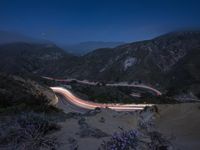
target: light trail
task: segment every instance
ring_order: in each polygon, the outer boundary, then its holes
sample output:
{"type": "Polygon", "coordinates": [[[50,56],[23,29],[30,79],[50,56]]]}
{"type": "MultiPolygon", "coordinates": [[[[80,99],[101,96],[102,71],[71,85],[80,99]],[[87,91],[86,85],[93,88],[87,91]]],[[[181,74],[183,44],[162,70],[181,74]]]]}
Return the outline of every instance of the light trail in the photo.
{"type": "Polygon", "coordinates": [[[154,105],[152,104],[112,104],[114,103],[108,104],[91,102],[86,100],[81,99],[72,94],[70,91],[61,87],[51,87],[51,88],[56,94],[60,94],[65,97],[66,100],[75,105],[81,108],[88,109],[94,109],[99,107],[100,108],[109,108],[118,111],[132,111],[141,110],[145,108],[143,107],[150,106],[154,105]]]}
{"type": "MultiPolygon", "coordinates": [[[[156,93],[157,96],[161,96],[163,94],[160,91],[150,86],[142,84],[135,84],[119,83],[114,83],[112,84],[105,84],[105,86],[118,87],[130,87],[141,88],[152,91],[155,93],[156,93]]],[[[41,77],[48,80],[49,80],[61,82],[69,82],[76,81],[77,83],[91,85],[96,85],[99,83],[97,82],[91,82],[86,80],[80,81],[82,80],[72,79],[59,79],[48,77],[41,77]]],[[[139,97],[138,94],[137,97],[139,97]]]]}

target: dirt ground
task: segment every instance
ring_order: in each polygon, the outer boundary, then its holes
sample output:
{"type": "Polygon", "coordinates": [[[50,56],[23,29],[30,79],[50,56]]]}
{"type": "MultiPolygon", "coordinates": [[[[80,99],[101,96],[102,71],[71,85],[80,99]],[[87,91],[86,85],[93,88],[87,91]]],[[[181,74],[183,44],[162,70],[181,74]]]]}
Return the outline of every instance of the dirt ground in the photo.
{"type": "Polygon", "coordinates": [[[186,104],[166,105],[162,105],[158,106],[159,108],[159,114],[155,122],[157,127],[160,132],[166,135],[171,136],[173,144],[177,145],[178,149],[183,150],[200,150],[200,105],[199,103],[195,103],[191,104],[186,104]]]}

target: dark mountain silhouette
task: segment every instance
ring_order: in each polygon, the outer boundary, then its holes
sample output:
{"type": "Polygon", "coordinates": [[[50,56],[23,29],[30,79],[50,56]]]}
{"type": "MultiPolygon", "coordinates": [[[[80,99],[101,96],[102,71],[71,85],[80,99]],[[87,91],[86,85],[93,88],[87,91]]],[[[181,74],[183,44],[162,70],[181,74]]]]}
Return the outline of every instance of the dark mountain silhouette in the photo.
{"type": "Polygon", "coordinates": [[[0,31],[0,44],[5,44],[17,42],[21,42],[32,43],[53,43],[49,41],[48,40],[40,39],[33,38],[22,34],[16,32],[0,31]]]}
{"type": "Polygon", "coordinates": [[[83,55],[96,49],[101,48],[113,48],[120,45],[125,44],[124,42],[110,42],[94,41],[87,41],[89,42],[84,42],[76,44],[70,45],[64,45],[60,44],[61,47],[68,52],[72,53],[76,55],[83,55]]]}

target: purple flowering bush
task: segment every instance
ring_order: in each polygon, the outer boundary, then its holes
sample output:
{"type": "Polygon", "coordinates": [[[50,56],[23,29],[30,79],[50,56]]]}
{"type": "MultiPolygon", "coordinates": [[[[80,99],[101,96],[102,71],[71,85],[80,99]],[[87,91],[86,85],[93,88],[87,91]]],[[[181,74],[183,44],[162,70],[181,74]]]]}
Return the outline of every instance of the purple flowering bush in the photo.
{"type": "Polygon", "coordinates": [[[137,130],[132,130],[130,131],[125,131],[121,133],[116,133],[112,136],[110,140],[106,142],[104,141],[102,144],[102,149],[105,150],[140,150],[142,146],[144,149],[153,150],[167,150],[172,146],[170,142],[160,133],[155,131],[153,132],[141,132],[137,130]]]}
{"type": "Polygon", "coordinates": [[[121,133],[116,133],[111,137],[110,141],[106,142],[102,142],[104,143],[102,145],[103,149],[110,150],[129,150],[130,148],[133,149],[136,147],[137,147],[138,143],[138,137],[137,139],[139,132],[136,130],[133,130],[129,131],[125,131],[121,133]]]}

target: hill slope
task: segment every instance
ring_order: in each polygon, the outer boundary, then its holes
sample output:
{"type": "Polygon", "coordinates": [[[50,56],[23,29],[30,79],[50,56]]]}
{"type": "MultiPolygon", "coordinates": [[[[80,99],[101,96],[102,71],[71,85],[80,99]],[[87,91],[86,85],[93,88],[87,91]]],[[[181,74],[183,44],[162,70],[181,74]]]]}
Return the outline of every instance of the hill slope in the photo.
{"type": "Polygon", "coordinates": [[[128,44],[124,45],[111,49],[106,48],[96,50],[86,55],[81,58],[81,65],[74,66],[74,72],[70,75],[81,78],[96,79],[111,81],[122,81],[141,80],[145,82],[149,82],[154,83],[159,82],[162,78],[162,76],[170,72],[173,68],[181,59],[185,58],[191,50],[200,48],[200,32],[191,32],[193,33],[185,32],[179,33],[172,33],[156,38],[152,40],[133,43],[128,44]]]}
{"type": "Polygon", "coordinates": [[[121,82],[119,81],[131,82],[135,81],[153,85],[165,89],[180,89],[179,91],[190,89],[195,90],[196,95],[200,95],[199,86],[199,60],[198,60],[200,53],[200,32],[174,32],[156,38],[151,40],[131,43],[119,46],[115,48],[106,48],[98,49],[81,57],[73,56],[56,47],[55,45],[50,44],[36,44],[18,43],[1,45],[0,48],[1,55],[0,56],[0,64],[1,66],[0,71],[13,72],[27,72],[36,73],[40,75],[50,76],[58,78],[72,78],[103,81],[108,82],[121,82]]]}
{"type": "Polygon", "coordinates": [[[196,94],[199,96],[200,92],[198,89],[200,80],[199,77],[200,73],[199,69],[200,41],[200,32],[174,32],[156,38],[151,40],[138,42],[127,44],[114,48],[109,48],[99,49],[87,54],[80,59],[78,64],[69,69],[71,70],[66,69],[65,74],[59,74],[65,77],[70,77],[82,79],[95,80],[114,82],[118,82],[122,81],[131,82],[136,81],[141,82],[155,86],[159,86],[161,88],[172,88],[180,91],[185,89],[194,89],[196,94]]]}
{"type": "Polygon", "coordinates": [[[61,43],[60,45],[61,47],[68,52],[78,55],[83,55],[96,49],[101,48],[113,48],[120,45],[124,44],[124,42],[107,42],[95,41],[92,41],[88,42],[84,42],[76,44],[70,45],[63,45],[63,47],[61,43]]]}
{"type": "Polygon", "coordinates": [[[17,42],[19,43],[13,43],[0,45],[0,67],[1,65],[0,70],[1,72],[20,73],[24,73],[22,72],[29,73],[36,73],[40,71],[41,69],[46,68],[49,64],[53,65],[55,62],[57,65],[57,61],[63,58],[69,59],[74,56],[72,56],[56,46],[51,44],[39,44],[21,43],[17,42]]]}

